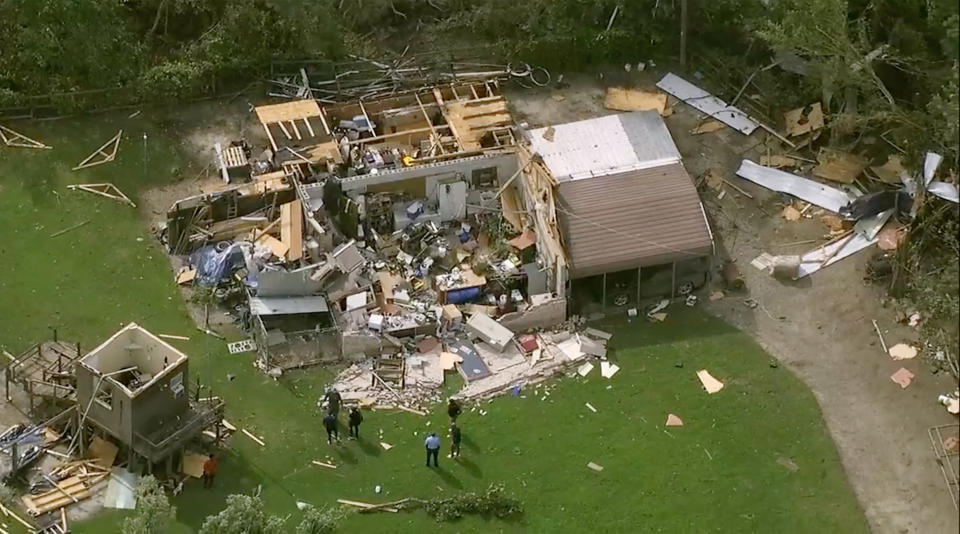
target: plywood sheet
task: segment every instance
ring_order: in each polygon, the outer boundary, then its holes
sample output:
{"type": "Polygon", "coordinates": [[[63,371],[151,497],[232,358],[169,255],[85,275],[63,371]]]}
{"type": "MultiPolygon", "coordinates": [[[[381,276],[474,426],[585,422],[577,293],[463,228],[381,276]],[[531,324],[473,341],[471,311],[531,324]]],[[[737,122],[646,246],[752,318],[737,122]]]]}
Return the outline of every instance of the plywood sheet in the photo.
{"type": "Polygon", "coordinates": [[[311,117],[319,116],[321,113],[319,106],[315,100],[311,99],[301,100],[276,104],[260,106],[254,109],[261,123],[268,124],[284,121],[289,121],[311,117]]]}
{"type": "Polygon", "coordinates": [[[620,111],[633,111],[654,110],[663,115],[665,111],[667,102],[667,96],[665,93],[623,88],[619,87],[611,87],[607,89],[604,107],[608,109],[620,111]]]}
{"type": "Polygon", "coordinates": [[[818,164],[813,171],[814,176],[824,179],[844,183],[852,183],[860,174],[868,164],[867,160],[857,155],[835,150],[823,148],[817,156],[818,164]]]}
{"type": "Polygon", "coordinates": [[[269,247],[274,255],[280,258],[284,258],[289,250],[289,246],[279,240],[268,234],[265,234],[257,240],[268,247],[269,247]]]}
{"type": "Polygon", "coordinates": [[[181,466],[181,471],[182,473],[195,478],[201,478],[203,473],[203,465],[207,459],[207,457],[201,454],[191,451],[186,451],[182,457],[181,466]]]}
{"type": "Polygon", "coordinates": [[[114,444],[97,436],[95,436],[88,447],[88,454],[94,459],[98,465],[108,469],[113,466],[115,460],[118,453],[118,447],[114,444]]]}

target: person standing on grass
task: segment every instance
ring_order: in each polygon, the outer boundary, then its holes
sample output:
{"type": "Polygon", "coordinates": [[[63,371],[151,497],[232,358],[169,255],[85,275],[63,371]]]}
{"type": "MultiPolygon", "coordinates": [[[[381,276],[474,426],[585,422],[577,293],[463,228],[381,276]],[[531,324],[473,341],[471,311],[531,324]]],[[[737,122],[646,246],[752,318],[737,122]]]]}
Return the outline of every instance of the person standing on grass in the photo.
{"type": "Polygon", "coordinates": [[[333,413],[328,411],[327,415],[323,419],[323,423],[327,433],[328,444],[332,444],[332,440],[335,438],[338,442],[340,441],[338,431],[338,422],[337,418],[333,413]]]}
{"type": "Polygon", "coordinates": [[[349,430],[349,434],[351,438],[359,439],[359,427],[363,420],[363,416],[358,407],[354,406],[350,410],[348,418],[349,430]]]}
{"type": "Polygon", "coordinates": [[[434,433],[430,433],[425,442],[426,451],[427,455],[426,466],[430,468],[430,460],[433,459],[434,467],[438,467],[438,455],[440,447],[440,438],[434,433]]]}
{"type": "Polygon", "coordinates": [[[218,463],[214,455],[212,452],[202,466],[203,474],[202,476],[203,480],[203,488],[212,488],[214,479],[218,470],[218,463]]]}
{"type": "Polygon", "coordinates": [[[340,393],[335,388],[331,387],[326,391],[325,398],[327,402],[327,410],[336,418],[338,415],[342,399],[340,393]]]}
{"type": "Polygon", "coordinates": [[[462,409],[459,402],[455,399],[451,397],[448,402],[447,410],[451,421],[451,423],[455,423],[458,416],[462,413],[462,409]]]}
{"type": "Polygon", "coordinates": [[[451,423],[450,427],[451,445],[450,456],[448,457],[454,458],[458,458],[460,455],[461,442],[462,436],[460,427],[455,423],[451,423]]]}

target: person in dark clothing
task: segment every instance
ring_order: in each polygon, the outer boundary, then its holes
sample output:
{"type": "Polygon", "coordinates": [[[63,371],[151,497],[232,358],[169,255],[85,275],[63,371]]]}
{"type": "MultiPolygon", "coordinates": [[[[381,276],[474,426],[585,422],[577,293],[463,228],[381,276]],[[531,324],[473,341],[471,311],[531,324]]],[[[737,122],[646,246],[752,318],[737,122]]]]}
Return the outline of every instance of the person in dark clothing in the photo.
{"type": "Polygon", "coordinates": [[[338,441],[340,440],[338,432],[338,424],[337,417],[332,413],[328,412],[326,416],[323,419],[323,423],[327,433],[328,444],[331,444],[334,438],[338,441]]]}
{"type": "Polygon", "coordinates": [[[333,414],[334,418],[338,416],[341,403],[342,399],[340,394],[335,388],[331,388],[326,391],[325,398],[327,402],[327,408],[328,412],[333,414]]]}
{"type": "Polygon", "coordinates": [[[460,454],[462,435],[460,427],[455,423],[451,423],[450,428],[451,443],[450,458],[458,458],[460,454]]]}
{"type": "Polygon", "coordinates": [[[359,439],[359,427],[363,420],[363,416],[358,407],[353,407],[350,409],[348,421],[349,425],[349,435],[354,438],[359,439]]]}
{"type": "Polygon", "coordinates": [[[458,401],[452,398],[450,398],[448,402],[448,406],[447,408],[448,414],[452,423],[454,423],[459,415],[463,412],[458,401]]]}
{"type": "Polygon", "coordinates": [[[435,433],[431,433],[425,440],[426,453],[427,455],[426,462],[426,466],[430,468],[430,460],[433,459],[434,466],[438,468],[438,455],[440,448],[440,438],[435,433]]]}
{"type": "Polygon", "coordinates": [[[203,488],[212,488],[214,479],[218,470],[218,463],[214,455],[210,454],[208,458],[204,463],[202,467],[203,471],[203,488]]]}

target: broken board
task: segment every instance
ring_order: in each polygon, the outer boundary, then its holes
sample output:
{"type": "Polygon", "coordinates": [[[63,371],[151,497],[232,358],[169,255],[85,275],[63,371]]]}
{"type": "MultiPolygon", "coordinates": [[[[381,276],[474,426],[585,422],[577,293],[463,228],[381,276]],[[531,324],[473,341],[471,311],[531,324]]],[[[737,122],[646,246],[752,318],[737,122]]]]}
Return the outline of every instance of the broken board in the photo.
{"type": "Polygon", "coordinates": [[[298,199],[291,202],[281,205],[281,242],[288,247],[286,258],[290,261],[298,260],[302,257],[303,249],[303,218],[301,201],[298,199]]]}
{"type": "Polygon", "coordinates": [[[813,175],[819,178],[847,184],[852,183],[868,165],[868,160],[854,154],[831,149],[822,148],[817,157],[818,164],[813,170],[813,175]]]}
{"type": "Polygon", "coordinates": [[[100,466],[108,469],[112,467],[118,453],[118,447],[114,444],[99,437],[95,436],[88,447],[88,453],[96,462],[100,466]]]}
{"type": "Polygon", "coordinates": [[[185,451],[182,457],[181,464],[181,472],[184,474],[194,478],[201,478],[203,473],[203,464],[207,461],[207,456],[191,451],[185,451]]]}

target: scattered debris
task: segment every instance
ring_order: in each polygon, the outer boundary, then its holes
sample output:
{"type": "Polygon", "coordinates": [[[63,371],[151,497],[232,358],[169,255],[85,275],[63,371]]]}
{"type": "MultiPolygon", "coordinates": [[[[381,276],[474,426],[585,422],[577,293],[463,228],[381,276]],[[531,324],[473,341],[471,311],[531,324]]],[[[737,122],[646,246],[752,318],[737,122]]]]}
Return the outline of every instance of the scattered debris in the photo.
{"type": "Polygon", "coordinates": [[[888,352],[888,348],[883,337],[876,320],[872,320],[872,323],[879,339],[883,351],[886,355],[888,352]]]}
{"type": "Polygon", "coordinates": [[[828,180],[849,184],[853,182],[863,171],[866,167],[868,162],[865,158],[852,154],[832,149],[822,148],[817,156],[818,165],[813,170],[814,176],[828,180]]]}
{"type": "Polygon", "coordinates": [[[266,446],[265,445],[264,441],[260,438],[256,436],[245,428],[241,428],[241,432],[249,438],[258,444],[262,447],[266,446]]]}
{"type": "Polygon", "coordinates": [[[335,465],[330,463],[318,461],[319,460],[312,460],[311,463],[318,466],[325,467],[331,469],[336,469],[339,468],[335,465]]]}
{"type": "Polygon", "coordinates": [[[185,336],[166,334],[157,334],[158,337],[166,339],[178,340],[189,341],[191,337],[185,336]]]}
{"type": "Polygon", "coordinates": [[[702,134],[715,132],[723,129],[727,126],[725,124],[719,121],[714,120],[710,120],[698,125],[689,132],[693,135],[698,135],[702,134]]]}
{"type": "Polygon", "coordinates": [[[611,378],[620,370],[619,366],[613,363],[606,361],[601,361],[601,375],[605,378],[611,378]]]}
{"type": "Polygon", "coordinates": [[[257,350],[256,342],[252,339],[247,339],[239,341],[226,344],[230,354],[235,354],[247,352],[252,352],[257,350]]]}
{"type": "Polygon", "coordinates": [[[905,388],[909,386],[915,376],[913,373],[905,368],[902,367],[894,373],[890,378],[902,388],[905,388]]]}
{"type": "Polygon", "coordinates": [[[131,200],[121,191],[111,183],[97,183],[93,184],[85,184],[67,185],[68,189],[75,190],[80,190],[95,194],[130,205],[132,207],[136,208],[136,204],[131,200]]]}
{"type": "Polygon", "coordinates": [[[783,208],[781,216],[788,221],[796,221],[801,218],[801,214],[799,210],[793,207],[793,205],[788,205],[783,208]]]}
{"type": "Polygon", "coordinates": [[[887,160],[883,165],[870,167],[871,171],[883,182],[889,184],[900,184],[902,181],[902,176],[909,176],[908,172],[902,163],[902,158],[898,155],[889,155],[887,160]]]}
{"type": "Polygon", "coordinates": [[[706,370],[700,370],[696,372],[698,377],[708,394],[712,394],[718,392],[723,389],[724,385],[723,383],[715,378],[706,370]]]}
{"type": "Polygon", "coordinates": [[[384,450],[390,450],[394,446],[390,444],[385,442],[383,442],[381,440],[380,445],[384,450]]]}
{"type": "Polygon", "coordinates": [[[884,227],[877,235],[878,240],[877,245],[881,250],[888,251],[896,250],[903,242],[906,238],[907,234],[907,227],[891,224],[884,227]]]}
{"type": "Polygon", "coordinates": [[[874,244],[878,241],[876,237],[869,239],[854,232],[825,244],[802,256],[797,278],[802,278],[844,259],[874,244]]]}
{"type": "Polygon", "coordinates": [[[889,355],[895,360],[899,360],[912,359],[916,357],[918,353],[918,349],[910,345],[899,343],[889,348],[889,355]]]}
{"type": "Polygon", "coordinates": [[[784,113],[784,121],[786,125],[786,130],[787,136],[792,137],[803,135],[822,129],[824,126],[824,115],[822,105],[819,101],[808,106],[791,110],[784,113]]]}
{"type": "Polygon", "coordinates": [[[600,465],[593,462],[589,462],[587,465],[588,468],[595,471],[599,472],[603,470],[604,468],[600,465]]]}
{"type": "Polygon", "coordinates": [[[577,373],[582,377],[586,377],[594,368],[594,364],[587,362],[578,368],[577,373]]]}
{"type": "Polygon", "coordinates": [[[792,157],[781,155],[771,155],[767,156],[765,155],[760,157],[760,165],[773,168],[779,168],[796,167],[798,164],[798,160],[792,157]]]}
{"type": "Polygon", "coordinates": [[[85,220],[81,222],[67,228],[54,233],[49,236],[52,238],[54,238],[84,226],[90,222],[90,220],[85,220]]]}
{"type": "Polygon", "coordinates": [[[725,295],[723,291],[717,290],[718,291],[713,291],[709,296],[709,301],[714,301],[724,299],[725,295]]]}
{"type": "Polygon", "coordinates": [[[796,472],[800,470],[796,463],[789,458],[782,456],[777,459],[777,463],[792,472],[796,472]]]}
{"type": "Polygon", "coordinates": [[[116,156],[123,131],[121,128],[118,133],[75,167],[71,170],[78,170],[107,163],[113,161],[116,156]],[[100,159],[94,159],[99,156],[100,159]]]}
{"type": "Polygon", "coordinates": [[[669,413],[666,420],[665,426],[670,427],[683,427],[683,422],[680,417],[676,416],[675,414],[669,413]]]}
{"type": "Polygon", "coordinates": [[[597,413],[597,409],[592,406],[588,401],[585,405],[588,409],[595,413],[597,413]]]}

